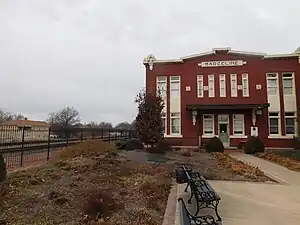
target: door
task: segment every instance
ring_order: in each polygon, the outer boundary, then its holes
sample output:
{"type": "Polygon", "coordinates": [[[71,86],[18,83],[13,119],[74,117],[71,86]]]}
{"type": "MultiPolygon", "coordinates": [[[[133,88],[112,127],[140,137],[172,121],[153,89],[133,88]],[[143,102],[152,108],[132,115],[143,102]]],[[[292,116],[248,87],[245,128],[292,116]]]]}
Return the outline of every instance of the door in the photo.
{"type": "Polygon", "coordinates": [[[227,115],[219,115],[218,118],[219,134],[219,138],[222,142],[224,146],[225,147],[229,147],[229,116],[227,115]]]}

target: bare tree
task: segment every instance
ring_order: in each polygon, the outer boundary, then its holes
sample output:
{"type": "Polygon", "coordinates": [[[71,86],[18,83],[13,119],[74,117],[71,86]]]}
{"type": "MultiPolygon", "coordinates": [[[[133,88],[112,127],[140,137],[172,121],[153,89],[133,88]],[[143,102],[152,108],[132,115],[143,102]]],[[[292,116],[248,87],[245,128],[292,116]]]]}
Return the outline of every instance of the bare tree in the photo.
{"type": "Polygon", "coordinates": [[[131,129],[131,124],[127,122],[120,122],[122,123],[118,123],[115,127],[117,129],[123,130],[127,130],[131,129]]]}
{"type": "Polygon", "coordinates": [[[113,128],[113,127],[112,123],[108,122],[100,122],[99,124],[99,128],[109,129],[113,128]]]}
{"type": "Polygon", "coordinates": [[[65,128],[71,127],[80,122],[79,112],[73,107],[70,107],[68,106],[56,112],[50,112],[47,120],[51,126],[57,126],[65,128]]]}
{"type": "Polygon", "coordinates": [[[9,112],[6,112],[1,109],[0,110],[0,123],[12,120],[18,120],[25,119],[25,118],[22,114],[18,113],[17,114],[13,114],[9,112]]]}
{"type": "Polygon", "coordinates": [[[86,128],[100,128],[99,125],[100,124],[94,121],[92,121],[84,126],[88,127],[86,128]]]}

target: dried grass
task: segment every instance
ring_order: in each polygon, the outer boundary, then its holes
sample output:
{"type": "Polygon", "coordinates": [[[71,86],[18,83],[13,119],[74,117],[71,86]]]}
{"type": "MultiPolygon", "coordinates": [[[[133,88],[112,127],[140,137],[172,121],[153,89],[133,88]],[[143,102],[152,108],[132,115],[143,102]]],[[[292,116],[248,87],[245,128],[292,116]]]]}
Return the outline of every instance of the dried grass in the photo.
{"type": "Polygon", "coordinates": [[[132,162],[121,156],[107,144],[96,140],[68,147],[62,150],[47,164],[39,168],[34,168],[10,175],[5,184],[0,187],[0,211],[0,221],[8,225],[29,224],[100,224],[113,225],[137,224],[154,225],[161,224],[171,184],[171,172],[168,167],[132,162]]]}
{"type": "Polygon", "coordinates": [[[281,156],[277,154],[269,152],[264,152],[266,153],[259,153],[255,154],[255,156],[271,161],[283,166],[291,170],[296,171],[300,171],[300,162],[298,161],[287,157],[281,156]]]}
{"type": "Polygon", "coordinates": [[[257,167],[255,167],[249,164],[247,164],[241,161],[231,157],[231,156],[225,153],[212,153],[213,156],[217,159],[219,164],[223,167],[229,170],[234,174],[242,175],[243,176],[247,178],[253,179],[257,179],[259,177],[263,177],[265,176],[263,172],[257,167]]]}

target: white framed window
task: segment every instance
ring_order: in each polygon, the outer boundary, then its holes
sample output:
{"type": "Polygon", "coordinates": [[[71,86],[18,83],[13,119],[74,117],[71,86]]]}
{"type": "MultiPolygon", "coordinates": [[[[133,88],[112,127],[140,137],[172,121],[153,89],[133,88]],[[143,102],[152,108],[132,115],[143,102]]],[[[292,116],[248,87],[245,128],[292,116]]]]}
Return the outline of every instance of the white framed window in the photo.
{"type": "Polygon", "coordinates": [[[243,97],[249,97],[249,87],[248,74],[242,74],[242,89],[243,97]]]}
{"type": "Polygon", "coordinates": [[[163,112],[162,115],[161,119],[162,119],[163,134],[166,135],[167,133],[167,120],[166,113],[163,112]]]}
{"type": "Polygon", "coordinates": [[[181,126],[180,113],[171,113],[171,135],[180,135],[181,131],[181,126]]]}
{"type": "Polygon", "coordinates": [[[157,95],[159,95],[160,94],[162,98],[166,98],[167,96],[167,77],[165,76],[157,76],[156,84],[158,85],[156,85],[157,89],[157,95]]]}
{"type": "Polygon", "coordinates": [[[267,73],[267,83],[268,95],[277,95],[278,93],[278,74],[276,73],[267,73]]]}
{"type": "Polygon", "coordinates": [[[280,135],[281,131],[280,133],[280,117],[278,112],[269,112],[269,134],[272,135],[280,135]]]}
{"type": "Polygon", "coordinates": [[[219,77],[219,81],[220,93],[220,97],[226,97],[226,75],[224,74],[220,74],[219,77]]]}
{"type": "Polygon", "coordinates": [[[231,74],[231,97],[237,97],[237,75],[235,74],[231,74]]]}
{"type": "Polygon", "coordinates": [[[214,82],[214,75],[208,75],[208,85],[209,97],[215,97],[214,82]]]}
{"type": "Polygon", "coordinates": [[[294,95],[294,77],[293,73],[284,73],[282,74],[283,84],[283,94],[286,95],[294,95]]]}
{"type": "Polygon", "coordinates": [[[180,97],[180,77],[178,76],[171,76],[170,79],[170,98],[176,98],[180,97]]]}
{"type": "Polygon", "coordinates": [[[203,135],[206,136],[213,136],[214,134],[214,115],[212,114],[204,114],[203,117],[203,135]]]}
{"type": "Polygon", "coordinates": [[[288,135],[295,135],[296,133],[296,117],[295,112],[286,112],[285,115],[285,134],[288,135]]]}
{"type": "Polygon", "coordinates": [[[203,97],[203,75],[198,75],[197,78],[197,93],[198,97],[203,97]]]}
{"type": "Polygon", "coordinates": [[[242,114],[234,114],[233,117],[233,135],[244,135],[245,131],[244,133],[244,115],[242,114]]]}

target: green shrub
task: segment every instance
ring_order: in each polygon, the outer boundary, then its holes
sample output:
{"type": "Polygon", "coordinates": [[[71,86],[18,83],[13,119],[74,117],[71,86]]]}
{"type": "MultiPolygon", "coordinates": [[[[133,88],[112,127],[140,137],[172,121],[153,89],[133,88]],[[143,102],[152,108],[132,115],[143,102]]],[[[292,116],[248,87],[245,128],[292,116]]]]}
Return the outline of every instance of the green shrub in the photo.
{"type": "Polygon", "coordinates": [[[115,144],[116,148],[120,150],[124,150],[126,146],[127,141],[125,140],[119,140],[121,141],[117,141],[115,144]]]}
{"type": "Polygon", "coordinates": [[[6,179],[7,173],[6,168],[6,164],[3,157],[1,153],[0,154],[0,182],[4,181],[6,179]]]}
{"type": "Polygon", "coordinates": [[[130,150],[143,149],[144,147],[142,143],[139,139],[131,139],[126,142],[125,150],[130,150]]]}
{"type": "Polygon", "coordinates": [[[164,153],[168,151],[172,151],[173,149],[170,143],[171,142],[169,142],[165,140],[161,140],[160,142],[156,143],[154,147],[149,149],[148,150],[149,153],[164,153]]]}
{"type": "Polygon", "coordinates": [[[244,147],[244,152],[247,154],[251,154],[264,152],[265,149],[264,144],[258,137],[255,137],[251,136],[247,141],[244,147]]]}
{"type": "Polygon", "coordinates": [[[223,144],[219,138],[218,137],[214,137],[210,139],[207,143],[205,147],[206,151],[209,152],[224,152],[224,148],[223,144]]]}

